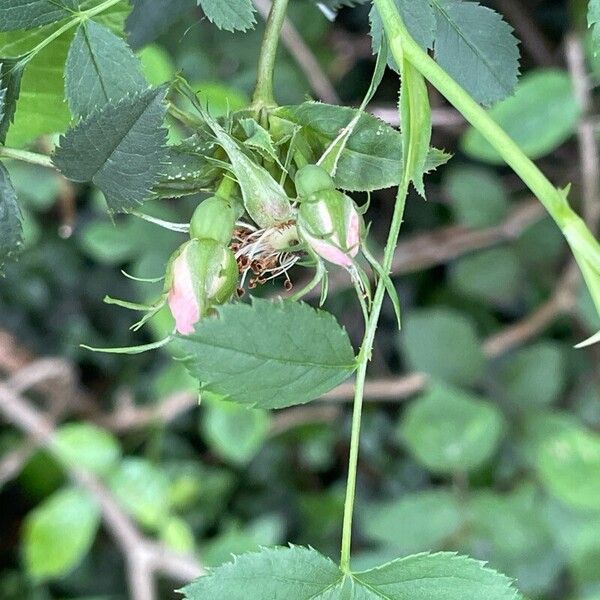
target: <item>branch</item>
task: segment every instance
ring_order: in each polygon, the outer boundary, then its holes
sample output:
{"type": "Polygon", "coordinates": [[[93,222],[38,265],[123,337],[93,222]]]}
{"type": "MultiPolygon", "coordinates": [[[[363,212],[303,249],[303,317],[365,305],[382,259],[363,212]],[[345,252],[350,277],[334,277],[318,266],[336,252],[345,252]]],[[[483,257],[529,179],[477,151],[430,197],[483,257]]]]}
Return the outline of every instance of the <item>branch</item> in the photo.
{"type": "MultiPolygon", "coordinates": [[[[64,465],[71,479],[91,494],[98,502],[105,525],[126,557],[131,599],[136,600],[152,600],[156,597],[153,581],[155,573],[162,573],[181,581],[188,581],[204,573],[203,568],[194,557],[181,555],[143,536],[101,481],[89,472],[74,465],[64,465]]],[[[6,382],[0,383],[0,412],[10,421],[37,443],[53,452],[55,441],[55,433],[54,424],[30,404],[23,394],[48,378],[54,377],[57,370],[50,370],[48,366],[59,367],[62,361],[45,360],[32,363],[6,382]]]]}
{"type": "MultiPolygon", "coordinates": [[[[333,104],[339,104],[340,100],[332,84],[312,52],[296,29],[286,16],[282,29],[282,42],[295,60],[307,79],[312,89],[319,98],[324,101],[333,104]]],[[[263,19],[267,19],[271,9],[272,0],[253,0],[257,10],[263,19]]]]}

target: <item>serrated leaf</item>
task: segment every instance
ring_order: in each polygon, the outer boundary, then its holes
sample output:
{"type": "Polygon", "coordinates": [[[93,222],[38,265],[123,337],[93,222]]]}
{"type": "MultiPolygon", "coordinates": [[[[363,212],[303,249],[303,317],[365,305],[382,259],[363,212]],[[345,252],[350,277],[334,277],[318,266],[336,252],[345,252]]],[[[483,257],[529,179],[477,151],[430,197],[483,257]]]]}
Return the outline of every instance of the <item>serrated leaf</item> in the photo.
{"type": "Polygon", "coordinates": [[[274,143],[269,132],[258,123],[255,119],[249,118],[243,118],[239,122],[246,136],[243,144],[257,151],[261,156],[267,160],[278,162],[279,160],[274,143]]]}
{"type": "MultiPolygon", "coordinates": [[[[432,6],[428,0],[394,0],[396,7],[404,22],[409,33],[423,49],[432,49],[435,37],[436,21],[432,6]]],[[[375,6],[372,6],[369,16],[373,52],[376,53],[380,51],[383,35],[383,28],[380,16],[375,6]]],[[[398,66],[391,55],[388,58],[388,63],[393,70],[399,71],[398,66]]]]}
{"type": "Polygon", "coordinates": [[[471,471],[479,467],[489,459],[497,448],[504,428],[504,422],[501,414],[495,406],[477,397],[450,387],[438,384],[414,401],[400,422],[398,430],[399,439],[403,441],[415,458],[433,472],[442,473],[453,473],[471,471]]]}
{"type": "Polygon", "coordinates": [[[65,91],[70,110],[74,117],[85,117],[95,109],[124,98],[127,94],[141,91],[147,89],[147,84],[141,72],[139,61],[125,42],[106,28],[88,19],[81,24],[70,47],[65,68],[65,91]]]}
{"type": "Polygon", "coordinates": [[[431,0],[436,15],[437,27],[434,47],[436,60],[445,70],[481,104],[489,105],[510,95],[516,85],[519,71],[519,53],[516,39],[512,34],[512,29],[498,13],[475,2],[456,0],[431,0]]]}
{"type": "Polygon", "coordinates": [[[0,145],[5,142],[8,130],[14,118],[18,100],[20,93],[21,81],[26,63],[18,59],[0,58],[0,145]]]}
{"type": "Polygon", "coordinates": [[[17,196],[6,168],[0,162],[0,271],[7,258],[17,250],[22,243],[22,215],[17,200],[17,196]]]}
{"type": "Polygon", "coordinates": [[[151,88],[145,91],[128,96],[116,104],[111,104],[93,112],[62,137],[53,159],[56,165],[66,177],[79,182],[93,181],[104,193],[111,212],[125,212],[133,209],[149,197],[153,185],[157,182],[167,160],[166,131],[162,126],[167,109],[164,102],[166,88],[151,88]]]}
{"type": "MultiPolygon", "coordinates": [[[[350,191],[371,191],[395,186],[399,184],[402,173],[402,139],[400,133],[382,121],[367,113],[362,114],[340,157],[335,177],[336,187],[350,191]]],[[[314,163],[333,140],[337,138],[340,131],[350,123],[355,116],[355,110],[349,107],[338,106],[314,102],[308,102],[297,106],[286,106],[276,109],[271,116],[271,124],[281,135],[290,133],[299,125],[313,153],[314,163]]],[[[450,156],[431,148],[425,169],[429,171],[446,162],[450,156]]]]}
{"type": "MultiPolygon", "coordinates": [[[[514,95],[499,103],[490,109],[489,116],[505,130],[508,134],[530,158],[537,159],[551,152],[568,139],[575,131],[581,115],[581,108],[575,96],[570,76],[567,72],[557,69],[541,69],[530,72],[522,78],[516,88],[514,95]]],[[[492,146],[474,128],[469,128],[461,140],[462,149],[471,157],[493,164],[504,165],[504,160],[492,146]]]]}
{"type": "MultiPolygon", "coordinates": [[[[21,91],[13,124],[8,134],[7,144],[14,147],[20,147],[26,145],[41,135],[62,132],[68,127],[70,120],[68,107],[64,100],[64,68],[69,46],[73,38],[73,30],[68,30],[29,58],[21,82],[21,91]]],[[[36,47],[57,31],[61,23],[46,25],[35,30],[0,33],[0,56],[15,58],[23,56],[34,51],[36,47]]],[[[123,31],[124,22],[130,10],[128,0],[122,0],[93,19],[119,34],[123,31]]],[[[87,0],[81,3],[82,10],[92,8],[98,4],[100,0],[87,0]]]]}
{"type": "Polygon", "coordinates": [[[68,488],[56,492],[28,514],[24,527],[23,549],[27,571],[36,579],[45,579],[64,575],[73,569],[83,558],[90,548],[100,524],[100,512],[94,499],[85,492],[74,488],[68,488]]]}
{"type": "Polygon", "coordinates": [[[310,548],[293,546],[288,548],[266,548],[259,552],[234,557],[234,561],[220,566],[182,590],[187,600],[246,600],[250,598],[267,598],[271,600],[393,600],[414,600],[418,598],[436,600],[514,600],[517,593],[508,578],[484,567],[482,562],[448,553],[414,555],[394,561],[377,568],[357,573],[345,573],[332,561],[310,548]]]}
{"type": "Polygon", "coordinates": [[[223,306],[219,311],[219,317],[201,320],[193,335],[178,338],[178,353],[184,356],[184,363],[191,374],[201,382],[204,389],[239,403],[253,405],[260,408],[279,408],[308,402],[330,390],[350,376],[355,368],[354,354],[347,334],[329,313],[318,311],[303,303],[277,302],[255,299],[252,305],[240,304],[223,306]]]}
{"type": "Polygon", "coordinates": [[[3,0],[0,10],[0,31],[12,31],[22,29],[31,29],[55,22],[63,19],[71,15],[70,8],[63,3],[53,0],[3,0]]]}
{"type": "Polygon", "coordinates": [[[197,0],[208,19],[218,27],[228,31],[245,31],[255,25],[255,10],[251,0],[197,0]]]}

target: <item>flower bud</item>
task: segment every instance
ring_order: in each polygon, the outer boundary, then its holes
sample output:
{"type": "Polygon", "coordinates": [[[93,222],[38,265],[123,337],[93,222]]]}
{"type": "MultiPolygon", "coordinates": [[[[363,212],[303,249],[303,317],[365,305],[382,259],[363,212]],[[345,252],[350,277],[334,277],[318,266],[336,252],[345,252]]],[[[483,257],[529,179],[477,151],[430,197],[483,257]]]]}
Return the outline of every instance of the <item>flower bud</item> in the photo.
{"type": "Polygon", "coordinates": [[[319,191],[303,200],[299,207],[297,223],[298,231],[302,239],[318,255],[331,263],[346,267],[352,266],[354,257],[359,253],[362,225],[362,220],[351,198],[335,189],[319,191]]]}
{"type": "Polygon", "coordinates": [[[296,173],[295,180],[295,184],[298,197],[304,198],[323,190],[334,190],[335,186],[332,178],[326,170],[320,166],[312,164],[304,166],[296,173]]]}
{"type": "Polygon", "coordinates": [[[239,274],[235,257],[231,249],[216,241],[208,239],[193,239],[182,246],[171,260],[167,276],[168,302],[171,312],[175,320],[177,332],[185,336],[193,333],[195,324],[203,317],[210,313],[214,307],[229,300],[236,288],[239,274]]]}
{"type": "Polygon", "coordinates": [[[203,201],[195,210],[190,223],[190,237],[193,239],[210,239],[225,244],[229,244],[235,227],[236,215],[234,210],[230,203],[226,200],[217,196],[213,196],[203,201]]]}

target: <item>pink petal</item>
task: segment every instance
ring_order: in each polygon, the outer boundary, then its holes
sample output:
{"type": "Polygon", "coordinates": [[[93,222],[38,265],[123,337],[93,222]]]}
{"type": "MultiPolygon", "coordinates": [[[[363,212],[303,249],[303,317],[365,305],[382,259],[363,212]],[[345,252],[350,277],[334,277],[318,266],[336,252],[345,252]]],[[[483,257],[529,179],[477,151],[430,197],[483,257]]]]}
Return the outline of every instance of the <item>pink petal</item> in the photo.
{"type": "Polygon", "coordinates": [[[342,250],[334,245],[325,241],[310,237],[308,241],[312,249],[320,256],[326,260],[334,264],[345,267],[350,267],[352,264],[352,257],[356,255],[356,252],[351,256],[349,256],[342,250]]]}
{"type": "Polygon", "coordinates": [[[194,325],[200,320],[200,308],[195,293],[192,279],[186,257],[187,252],[185,249],[180,256],[173,262],[173,283],[168,296],[168,303],[172,314],[176,322],[176,330],[183,335],[188,335],[194,332],[194,325]]]}
{"type": "Polygon", "coordinates": [[[350,219],[349,228],[347,235],[347,248],[349,249],[349,253],[351,257],[355,257],[358,253],[360,245],[360,223],[359,216],[356,210],[352,210],[350,219]]]}

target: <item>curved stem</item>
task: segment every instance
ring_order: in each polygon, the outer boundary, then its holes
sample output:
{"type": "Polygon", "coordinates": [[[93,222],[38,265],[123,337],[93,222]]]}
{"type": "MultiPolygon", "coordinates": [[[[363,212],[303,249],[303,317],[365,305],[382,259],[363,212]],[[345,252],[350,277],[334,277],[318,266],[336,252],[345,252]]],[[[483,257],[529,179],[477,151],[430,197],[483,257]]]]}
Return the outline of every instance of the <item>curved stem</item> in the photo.
{"type": "Polygon", "coordinates": [[[27,151],[18,149],[14,149],[0,146],[0,157],[9,158],[49,168],[56,169],[55,165],[52,163],[52,159],[48,156],[27,151]]]}
{"type": "Polygon", "coordinates": [[[252,106],[255,110],[259,110],[263,108],[276,105],[273,90],[273,75],[279,38],[284,21],[289,0],[274,0],[267,22],[259,59],[257,81],[253,97],[252,106]]]}
{"type": "MultiPolygon", "coordinates": [[[[350,561],[353,515],[356,485],[364,388],[368,364],[370,360],[379,318],[385,294],[385,283],[381,277],[378,282],[366,328],[365,334],[357,361],[358,365],[355,386],[348,476],[344,509],[340,568],[348,573],[350,569],[350,561]]],[[[386,273],[390,273],[396,245],[402,222],[409,185],[409,177],[405,171],[399,187],[388,237],[385,248],[382,268],[386,273]]]]}
{"type": "Polygon", "coordinates": [[[374,4],[379,12],[387,35],[393,56],[399,62],[403,57],[420,71],[425,78],[447,98],[496,150],[505,161],[521,178],[541,202],[560,228],[575,252],[580,253],[589,261],[596,272],[600,273],[600,246],[581,218],[570,207],[566,198],[566,192],[556,188],[506,133],[470,95],[427,54],[412,38],[404,25],[393,0],[374,0],[374,4]]]}

